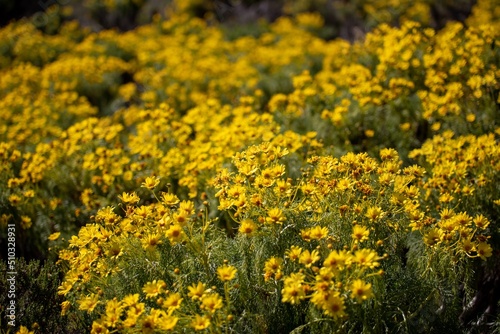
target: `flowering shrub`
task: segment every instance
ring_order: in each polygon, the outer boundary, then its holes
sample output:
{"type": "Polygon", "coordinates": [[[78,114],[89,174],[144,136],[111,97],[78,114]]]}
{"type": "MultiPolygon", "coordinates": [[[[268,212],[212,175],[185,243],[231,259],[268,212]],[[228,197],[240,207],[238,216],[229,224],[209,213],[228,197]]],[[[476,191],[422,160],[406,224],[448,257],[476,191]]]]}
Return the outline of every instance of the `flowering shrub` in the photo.
{"type": "MultiPolygon", "coordinates": [[[[73,22],[61,22],[55,35],[36,29],[25,19],[0,29],[0,107],[0,226],[15,222],[19,256],[53,261],[65,275],[52,299],[63,298],[60,315],[74,328],[91,333],[193,331],[250,333],[261,332],[400,332],[452,330],[467,332],[499,329],[494,309],[499,300],[481,298],[500,289],[492,278],[500,269],[495,259],[500,247],[497,223],[499,214],[499,83],[498,14],[480,0],[465,24],[451,22],[439,31],[428,27],[428,2],[404,2],[394,17],[386,17],[387,6],[366,0],[361,7],[373,16],[375,28],[359,41],[322,40],[323,17],[308,12],[261,24],[256,35],[235,36],[213,22],[189,16],[190,2],[169,13],[171,17],[122,33],[115,31],[92,32],[73,22]],[[402,19],[399,28],[380,23],[402,19]]],[[[142,5],[142,1],[107,1],[104,6],[121,10],[142,5]]],[[[86,1],[86,5],[102,10],[100,2],[86,1]]],[[[24,322],[21,333],[34,326],[24,322]]],[[[303,11],[289,6],[290,13],[303,11]]]]}

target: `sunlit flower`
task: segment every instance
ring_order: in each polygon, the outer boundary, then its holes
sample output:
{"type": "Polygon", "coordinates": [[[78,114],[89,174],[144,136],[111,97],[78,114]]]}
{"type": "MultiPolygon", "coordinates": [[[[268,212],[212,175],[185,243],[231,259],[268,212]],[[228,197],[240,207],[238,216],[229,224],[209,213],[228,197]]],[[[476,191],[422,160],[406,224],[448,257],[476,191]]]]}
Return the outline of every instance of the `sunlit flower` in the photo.
{"type": "Polygon", "coordinates": [[[361,225],[354,225],[353,229],[352,238],[357,242],[362,242],[368,240],[368,239],[370,232],[367,228],[361,225]]]}
{"type": "Polygon", "coordinates": [[[373,297],[373,294],[370,283],[366,283],[362,280],[361,279],[357,279],[352,283],[351,288],[351,297],[356,299],[360,302],[373,297]]]}
{"type": "Polygon", "coordinates": [[[120,195],[117,197],[125,203],[134,204],[135,204],[139,202],[140,200],[139,196],[134,192],[130,193],[123,192],[122,195],[120,195]]]}
{"type": "Polygon", "coordinates": [[[151,190],[158,186],[160,182],[160,178],[153,176],[149,177],[147,177],[143,183],[142,182],[141,186],[147,188],[151,190]]]}
{"type": "Polygon", "coordinates": [[[286,251],[286,255],[289,259],[293,261],[297,260],[300,256],[302,252],[302,248],[298,246],[292,245],[289,250],[286,251]]]}
{"type": "Polygon", "coordinates": [[[196,300],[201,298],[205,292],[206,288],[205,284],[199,282],[196,284],[194,284],[188,287],[189,293],[188,291],[188,295],[191,299],[196,300]]]}
{"type": "Polygon", "coordinates": [[[284,214],[282,210],[278,208],[273,208],[268,211],[268,216],[266,219],[266,223],[282,224],[285,220],[286,219],[284,214]]]}
{"type": "Polygon", "coordinates": [[[250,219],[245,219],[240,222],[240,226],[238,229],[238,230],[241,234],[250,235],[257,229],[257,225],[250,219]]]}
{"type": "Polygon", "coordinates": [[[143,292],[146,294],[146,298],[153,298],[164,292],[164,290],[166,287],[166,283],[162,280],[154,280],[151,282],[149,282],[145,284],[143,288],[143,292]]]}
{"type": "Polygon", "coordinates": [[[319,252],[316,250],[311,251],[313,252],[309,252],[309,250],[304,250],[299,257],[299,262],[303,264],[307,267],[309,267],[320,259],[319,252]]]}
{"type": "Polygon", "coordinates": [[[231,266],[224,265],[224,266],[218,268],[217,270],[218,276],[221,281],[229,281],[233,279],[234,279],[235,276],[237,271],[235,267],[231,266]]]}
{"type": "Polygon", "coordinates": [[[91,295],[84,297],[78,301],[79,307],[80,310],[85,311],[91,313],[99,303],[99,296],[96,294],[91,294],[91,295]]]}
{"type": "Polygon", "coordinates": [[[206,294],[201,297],[201,308],[211,313],[215,313],[216,310],[222,308],[223,304],[223,301],[221,297],[216,293],[212,293],[210,294],[206,294]]]}
{"type": "Polygon", "coordinates": [[[191,321],[191,326],[196,330],[203,330],[209,327],[210,325],[210,319],[206,316],[204,316],[196,315],[192,322],[191,321]]]}

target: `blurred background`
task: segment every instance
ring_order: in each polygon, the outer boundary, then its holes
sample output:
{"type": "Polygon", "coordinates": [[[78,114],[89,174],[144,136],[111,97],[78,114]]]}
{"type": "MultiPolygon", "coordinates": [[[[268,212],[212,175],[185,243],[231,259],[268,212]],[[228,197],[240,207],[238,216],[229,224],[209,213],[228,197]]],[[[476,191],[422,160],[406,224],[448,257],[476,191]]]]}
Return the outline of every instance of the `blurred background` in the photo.
{"type": "Polygon", "coordinates": [[[345,39],[352,40],[362,37],[365,32],[382,23],[398,26],[403,20],[414,20],[438,30],[451,20],[464,22],[476,1],[470,0],[299,0],[188,0],[184,1],[169,0],[165,1],[155,0],[42,0],[38,1],[22,0],[1,0],[0,5],[0,27],[23,17],[30,17],[36,25],[47,33],[55,32],[61,20],[78,20],[81,25],[96,30],[115,28],[121,30],[130,30],[140,25],[149,23],[159,15],[166,18],[174,12],[202,18],[230,26],[250,26],[262,19],[272,21],[283,15],[291,16],[305,12],[318,12],[323,16],[327,29],[323,32],[326,39],[341,37],[345,39]]]}

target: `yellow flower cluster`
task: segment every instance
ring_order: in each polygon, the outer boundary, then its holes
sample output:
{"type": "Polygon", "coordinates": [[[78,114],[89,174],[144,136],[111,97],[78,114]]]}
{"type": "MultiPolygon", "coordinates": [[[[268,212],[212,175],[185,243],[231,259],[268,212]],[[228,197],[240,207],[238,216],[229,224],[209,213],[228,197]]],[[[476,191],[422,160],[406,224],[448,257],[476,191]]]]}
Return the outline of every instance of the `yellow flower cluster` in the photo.
{"type": "MultiPolygon", "coordinates": [[[[50,244],[67,272],[58,292],[63,297],[62,314],[75,314],[93,333],[182,331],[287,332],[304,325],[305,318],[317,332],[339,329],[356,332],[375,327],[378,315],[394,330],[401,314],[415,319],[452,295],[448,286],[436,286],[447,279],[450,266],[458,264],[456,277],[477,269],[500,249],[496,221],[500,206],[498,191],[500,164],[498,116],[499,88],[498,14],[484,1],[479,1],[467,25],[452,22],[439,31],[427,27],[429,1],[390,1],[355,1],[355,6],[370,14],[375,23],[401,21],[398,28],[383,23],[356,42],[323,39],[314,34],[325,25],[320,14],[305,13],[260,24],[256,35],[233,36],[210,20],[194,18],[187,14],[199,1],[176,2],[179,12],[127,32],[103,31],[94,33],[71,22],[62,23],[56,35],[46,34],[21,19],[0,29],[0,209],[0,227],[14,222],[23,229],[19,236],[45,252],[50,244]],[[417,291],[414,300],[402,302],[401,285],[417,291]],[[407,19],[420,17],[420,24],[407,19]],[[399,12],[389,12],[398,3],[399,12]]],[[[142,1],[104,1],[107,9],[142,5],[142,1]]],[[[286,10],[300,12],[300,0],[286,10]]],[[[89,6],[101,7],[95,1],[86,1],[89,6]]]]}
{"type": "MultiPolygon", "coordinates": [[[[488,241],[490,220],[483,215],[481,210],[486,210],[485,204],[494,200],[498,200],[494,190],[498,181],[498,174],[500,167],[498,160],[500,153],[497,139],[494,134],[487,134],[477,137],[471,135],[454,138],[454,134],[448,131],[425,143],[422,147],[411,152],[410,157],[421,160],[424,164],[428,165],[428,174],[423,183],[423,189],[425,193],[426,203],[437,217],[426,222],[422,220],[415,220],[411,225],[414,230],[419,230],[424,236],[424,241],[428,246],[448,249],[455,254],[464,256],[486,258],[492,256],[492,249],[488,241]]],[[[409,215],[419,217],[418,208],[409,215]]]]}

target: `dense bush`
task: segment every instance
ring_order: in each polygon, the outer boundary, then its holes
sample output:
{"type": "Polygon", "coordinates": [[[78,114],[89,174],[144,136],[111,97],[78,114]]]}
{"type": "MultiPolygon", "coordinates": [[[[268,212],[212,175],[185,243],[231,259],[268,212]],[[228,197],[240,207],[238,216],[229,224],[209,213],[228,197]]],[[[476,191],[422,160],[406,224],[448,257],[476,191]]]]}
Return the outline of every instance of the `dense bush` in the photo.
{"type": "MultiPolygon", "coordinates": [[[[406,2],[393,10],[374,1],[353,1],[369,15],[363,19],[370,31],[358,41],[325,40],[325,15],[303,13],[299,2],[291,2],[284,8],[294,15],[256,24],[250,35],[195,16],[195,2],[178,2],[165,20],[155,15],[154,22],[127,32],[108,30],[93,32],[66,18],[67,9],[54,7],[54,32],[25,20],[15,21],[0,30],[0,160],[0,240],[7,241],[6,224],[16,224],[17,257],[42,259],[46,264],[18,262],[20,332],[130,332],[195,331],[247,333],[400,332],[409,333],[451,330],[467,333],[500,330],[497,312],[500,290],[496,277],[498,272],[500,197],[499,94],[500,88],[499,13],[491,10],[491,2],[479,1],[465,23],[451,22],[438,31],[417,13],[428,13],[429,2],[406,2]]],[[[142,5],[142,1],[117,3],[102,3],[117,9],[142,5]]],[[[104,11],[101,3],[87,1],[86,5],[104,11]]]]}

